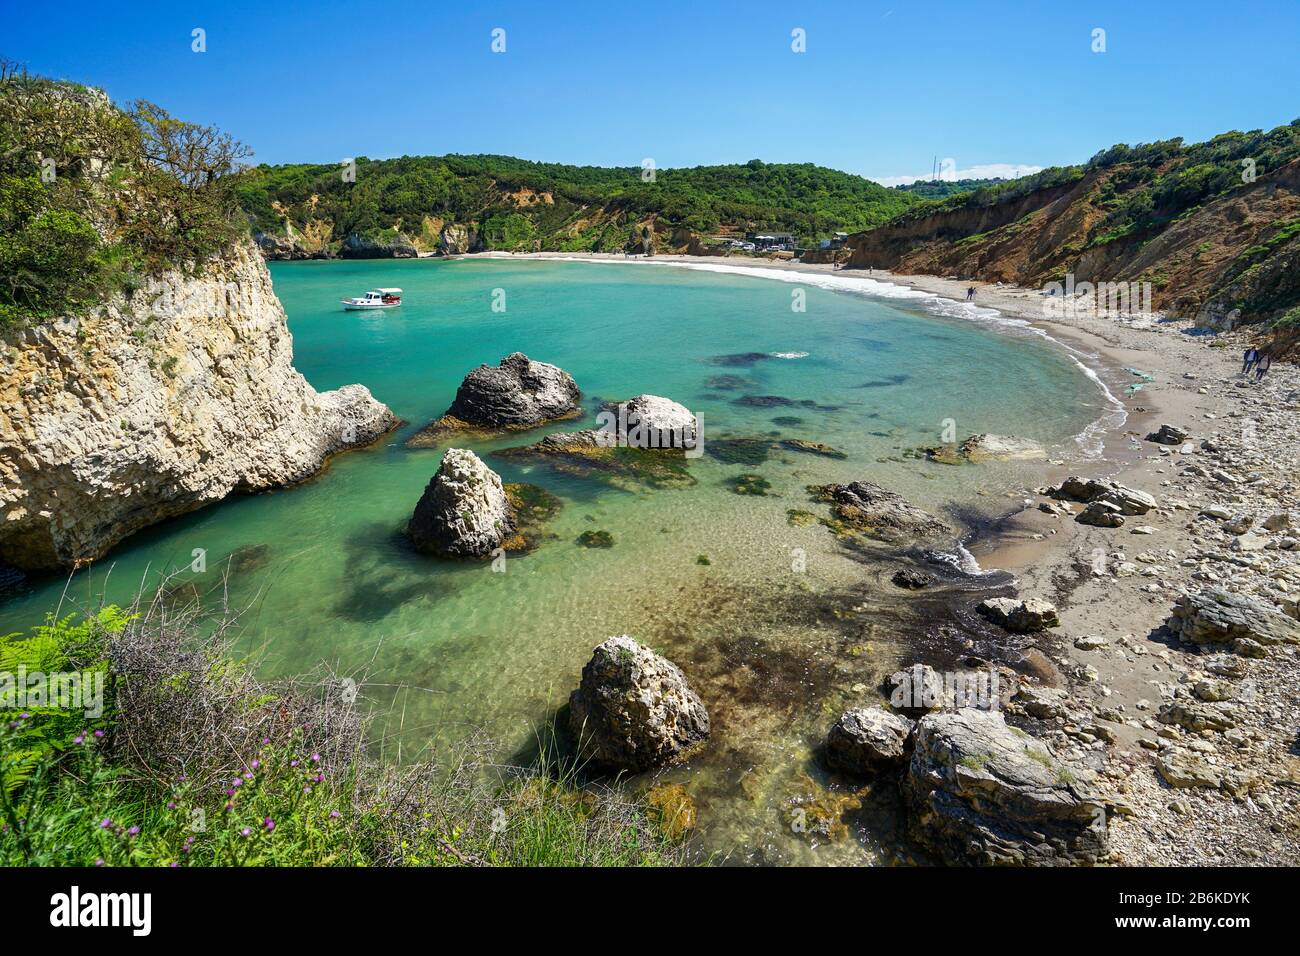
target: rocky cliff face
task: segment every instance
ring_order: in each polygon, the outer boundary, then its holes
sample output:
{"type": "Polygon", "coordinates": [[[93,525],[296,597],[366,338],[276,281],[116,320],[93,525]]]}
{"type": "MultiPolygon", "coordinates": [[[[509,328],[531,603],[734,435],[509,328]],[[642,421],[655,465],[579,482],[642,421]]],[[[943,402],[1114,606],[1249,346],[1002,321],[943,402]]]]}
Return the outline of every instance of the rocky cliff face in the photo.
{"type": "Polygon", "coordinates": [[[338,256],[345,259],[406,258],[418,258],[418,251],[410,238],[399,232],[385,238],[370,237],[352,233],[345,237],[339,249],[338,256]]]}
{"type": "Polygon", "coordinates": [[[1274,318],[1300,302],[1300,238],[1294,225],[1300,221],[1300,161],[1293,161],[1153,227],[1114,237],[1099,235],[1114,195],[1121,194],[1136,172],[1127,164],[1091,170],[1072,183],[1041,188],[991,205],[974,204],[913,214],[850,238],[851,255],[848,266],[1006,282],[1028,287],[1041,287],[1071,274],[1080,283],[1150,283],[1153,307],[1221,326],[1237,321],[1274,318]]]}
{"type": "Polygon", "coordinates": [[[233,492],[259,492],[311,477],[332,453],[371,442],[396,424],[395,416],[360,384],[318,394],[294,368],[287,320],[259,255],[247,244],[221,265],[209,264],[197,278],[173,273],[149,280],[127,300],[120,296],[92,313],[12,334],[0,346],[0,559],[24,569],[59,569],[98,558],[126,536],[149,525],[219,500],[233,492]]]}
{"type": "Polygon", "coordinates": [[[477,230],[471,225],[448,223],[442,227],[439,234],[438,253],[445,256],[460,255],[481,250],[483,246],[477,230]]]}

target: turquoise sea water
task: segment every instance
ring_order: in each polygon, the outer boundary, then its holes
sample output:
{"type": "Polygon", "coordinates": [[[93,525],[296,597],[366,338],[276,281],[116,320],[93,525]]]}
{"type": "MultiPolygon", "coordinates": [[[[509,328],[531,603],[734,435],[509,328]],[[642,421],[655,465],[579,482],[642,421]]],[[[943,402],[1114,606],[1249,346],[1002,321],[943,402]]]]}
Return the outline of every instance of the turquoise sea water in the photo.
{"type": "Polygon", "coordinates": [[[188,567],[195,548],[207,551],[207,572],[184,576],[205,590],[228,576],[230,603],[244,610],[244,646],[268,675],[305,672],[325,660],[339,669],[368,668],[364,699],[393,720],[408,755],[470,731],[487,732],[508,756],[521,749],[566,699],[595,643],[626,632],[679,662],[715,718],[713,738],[700,756],[665,777],[685,784],[699,803],[704,846],[738,861],[867,862],[887,857],[888,838],[865,825],[833,845],[789,831],[789,807],[828,784],[811,753],[839,708],[872,699],[877,680],[908,654],[901,598],[862,554],[850,553],[821,526],[791,527],[787,509],[826,510],[808,501],[805,485],[865,477],[898,491],[927,509],[998,512],[1023,474],[1016,466],[947,467],[901,457],[902,450],[938,442],[947,418],[960,438],[982,430],[1036,438],[1064,456],[1080,453],[1075,437],[1108,409],[1103,394],[1061,350],[1036,336],[1003,328],[988,314],[950,304],[941,316],[923,298],[892,300],[765,278],[656,266],[507,260],[273,263],[274,285],[288,312],[298,368],[318,390],[360,381],[411,424],[372,449],[339,457],[320,478],[296,488],[226,502],[135,536],[99,565],[70,579],[34,583],[0,604],[0,633],[26,628],[55,606],[66,586],[69,601],[125,600],[161,571],[188,567]],[[761,464],[727,464],[707,455],[688,464],[697,484],[685,489],[628,491],[489,456],[492,449],[535,441],[546,429],[494,442],[467,443],[508,481],[528,480],[558,494],[565,504],[542,548],[494,573],[488,565],[443,563],[408,551],[399,533],[441,458],[441,449],[405,450],[403,440],[446,408],[466,371],[514,351],[559,365],[575,376],[589,405],[648,392],[677,400],[700,413],[705,439],[775,436],[824,442],[846,453],[845,461],[785,452],[761,464]],[[402,308],[375,314],[342,312],[337,300],[377,286],[401,286],[406,294],[402,308]],[[769,497],[737,496],[726,480],[742,473],[759,473],[773,485],[769,497]],[[611,549],[585,549],[574,542],[584,530],[607,530],[616,540],[611,549]],[[791,310],[799,292],[806,311],[791,310]]]}

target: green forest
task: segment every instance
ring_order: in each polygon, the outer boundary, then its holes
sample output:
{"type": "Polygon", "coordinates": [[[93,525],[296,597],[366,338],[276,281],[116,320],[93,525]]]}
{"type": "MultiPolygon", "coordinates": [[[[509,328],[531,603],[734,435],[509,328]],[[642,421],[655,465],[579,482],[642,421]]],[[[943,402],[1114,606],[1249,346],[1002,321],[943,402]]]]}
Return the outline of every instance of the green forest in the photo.
{"type": "Polygon", "coordinates": [[[240,185],[241,202],[256,231],[284,237],[291,227],[297,240],[312,251],[329,249],[351,233],[389,242],[399,233],[422,250],[436,247],[438,230],[448,223],[463,225],[479,235],[483,248],[517,250],[618,251],[647,223],[661,236],[685,230],[699,238],[758,229],[790,232],[803,242],[874,226],[923,201],[911,192],[885,188],[865,178],[811,164],[769,164],[755,159],[745,164],[652,170],[635,167],[613,168],[542,163],[495,155],[452,155],[381,160],[356,159],[355,181],[347,182],[343,164],[257,166],[240,185]]]}

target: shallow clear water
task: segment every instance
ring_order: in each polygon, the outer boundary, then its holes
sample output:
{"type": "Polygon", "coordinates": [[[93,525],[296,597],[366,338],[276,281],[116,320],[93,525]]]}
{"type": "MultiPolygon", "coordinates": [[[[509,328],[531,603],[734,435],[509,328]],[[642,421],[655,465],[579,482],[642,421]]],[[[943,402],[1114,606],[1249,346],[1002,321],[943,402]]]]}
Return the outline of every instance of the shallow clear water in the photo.
{"type": "Polygon", "coordinates": [[[627,632],[679,662],[714,714],[714,737],[698,758],[666,775],[686,784],[699,803],[705,846],[738,861],[872,861],[889,838],[863,824],[854,837],[823,847],[787,826],[790,803],[828,784],[809,754],[840,707],[872,697],[875,684],[903,655],[908,609],[870,561],[848,552],[821,526],[791,527],[787,509],[825,510],[809,502],[804,485],[865,477],[905,494],[923,507],[1000,511],[1019,474],[1013,466],[947,467],[900,457],[902,450],[939,442],[944,419],[953,418],[958,438],[983,430],[1040,439],[1062,455],[1079,453],[1073,437],[1107,410],[1102,393],[1060,350],[1036,336],[1000,329],[986,312],[949,305],[949,317],[923,311],[923,300],[895,302],[784,281],[665,267],[515,260],[273,263],[272,273],[295,338],[296,365],[318,390],[360,381],[410,423],[378,447],[338,458],[320,478],[296,489],[235,499],[140,534],[88,573],[30,585],[0,605],[0,633],[25,628],[54,607],[65,585],[75,601],[126,600],[151,575],[189,565],[194,548],[207,550],[207,573],[193,577],[201,589],[215,584],[228,569],[231,603],[245,607],[245,644],[268,674],[303,672],[324,660],[339,668],[368,667],[366,699],[392,716],[408,755],[435,741],[485,729],[510,754],[523,747],[566,699],[595,643],[627,632]],[[690,463],[693,488],[630,492],[489,456],[491,449],[534,441],[544,430],[502,441],[468,443],[509,481],[527,480],[557,493],[566,503],[542,548],[494,573],[487,564],[448,564],[411,553],[399,535],[442,453],[401,447],[406,436],[447,408],[464,373],[516,350],[572,372],[589,404],[648,391],[677,400],[701,414],[705,439],[775,435],[824,442],[848,454],[844,461],[784,452],[759,465],[727,464],[708,456],[690,463]],[[402,308],[377,314],[341,312],[338,299],[390,284],[406,290],[402,308]],[[770,497],[737,496],[725,480],[741,473],[759,473],[772,483],[770,497]],[[582,530],[611,531],[616,545],[605,551],[574,544],[582,530]],[[776,396],[791,402],[771,408],[737,404],[745,396],[776,396]],[[792,312],[792,293],[803,291],[807,311],[792,312]]]}

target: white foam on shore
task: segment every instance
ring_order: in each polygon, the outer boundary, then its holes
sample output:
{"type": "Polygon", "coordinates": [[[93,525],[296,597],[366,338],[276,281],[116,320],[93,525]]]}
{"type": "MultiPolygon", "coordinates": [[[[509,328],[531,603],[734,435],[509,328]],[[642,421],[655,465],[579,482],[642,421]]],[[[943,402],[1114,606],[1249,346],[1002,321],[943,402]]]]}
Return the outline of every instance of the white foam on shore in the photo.
{"type": "MultiPolygon", "coordinates": [[[[855,277],[770,268],[669,260],[588,258],[556,254],[526,256],[534,260],[666,267],[763,278],[874,298],[914,303],[937,315],[986,323],[1006,332],[1037,335],[1063,349],[1068,356],[1099,389],[1110,408],[1073,437],[1085,458],[1098,458],[1103,454],[1105,434],[1122,426],[1127,418],[1127,411],[1098,374],[1084,359],[1096,359],[1096,354],[1084,352],[1054,337],[1028,320],[1005,315],[998,309],[985,307],[869,277],[855,277]]],[[[519,260],[507,253],[499,254],[485,253],[484,257],[519,260]]],[[[803,357],[805,353],[772,353],[777,358],[803,357]]]]}
{"type": "Polygon", "coordinates": [[[957,542],[953,551],[934,551],[930,553],[933,558],[951,566],[966,576],[978,577],[1001,573],[997,570],[986,570],[982,568],[975,557],[962,542],[957,542]]]}

